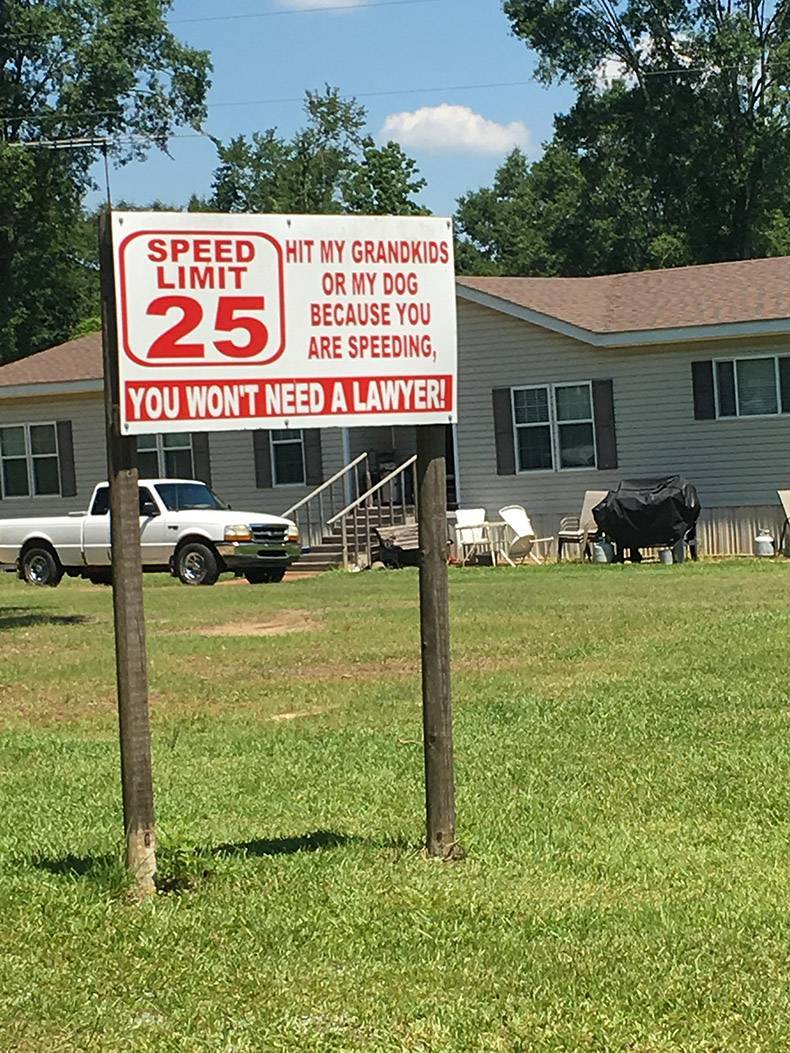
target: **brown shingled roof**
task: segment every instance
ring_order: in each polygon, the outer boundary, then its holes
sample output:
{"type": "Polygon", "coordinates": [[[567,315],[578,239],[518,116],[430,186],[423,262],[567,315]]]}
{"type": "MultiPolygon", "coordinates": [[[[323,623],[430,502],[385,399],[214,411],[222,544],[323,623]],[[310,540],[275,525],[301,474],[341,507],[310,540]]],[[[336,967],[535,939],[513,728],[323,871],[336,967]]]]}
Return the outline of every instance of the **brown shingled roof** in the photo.
{"type": "Polygon", "coordinates": [[[97,380],[103,378],[101,332],[94,332],[12,363],[0,367],[0,388],[26,385],[60,383],[84,380],[97,380]]]}
{"type": "Polygon", "coordinates": [[[782,257],[584,278],[461,277],[458,284],[596,333],[614,333],[782,319],[790,319],[790,258],[782,257]]]}
{"type": "MultiPolygon", "coordinates": [[[[596,334],[608,334],[790,319],[790,256],[585,278],[460,277],[457,284],[596,334]]],[[[17,386],[102,379],[101,333],[95,332],[0,368],[0,389],[17,386]]]]}

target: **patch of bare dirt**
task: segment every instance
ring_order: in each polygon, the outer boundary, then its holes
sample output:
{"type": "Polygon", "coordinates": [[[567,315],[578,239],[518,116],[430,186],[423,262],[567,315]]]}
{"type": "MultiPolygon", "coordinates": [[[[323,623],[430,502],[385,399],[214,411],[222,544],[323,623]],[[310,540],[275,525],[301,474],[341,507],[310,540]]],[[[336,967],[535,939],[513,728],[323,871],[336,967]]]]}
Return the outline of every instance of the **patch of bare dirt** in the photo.
{"type": "Polygon", "coordinates": [[[283,610],[266,618],[253,621],[240,621],[236,620],[219,625],[198,627],[189,632],[204,636],[219,637],[252,637],[277,636],[300,632],[315,632],[321,629],[322,625],[310,612],[303,610],[283,610]]]}

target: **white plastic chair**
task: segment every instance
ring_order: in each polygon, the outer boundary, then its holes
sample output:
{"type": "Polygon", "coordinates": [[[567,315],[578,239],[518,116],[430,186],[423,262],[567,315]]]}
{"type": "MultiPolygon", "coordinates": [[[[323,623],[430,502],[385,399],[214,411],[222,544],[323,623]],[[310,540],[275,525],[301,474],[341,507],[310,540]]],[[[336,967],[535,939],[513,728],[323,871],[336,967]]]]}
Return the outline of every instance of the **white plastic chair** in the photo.
{"type": "Polygon", "coordinates": [[[590,539],[597,535],[598,528],[593,515],[593,510],[607,495],[608,491],[598,490],[585,491],[581,513],[579,517],[565,517],[561,520],[558,535],[558,561],[561,561],[563,550],[568,544],[578,546],[580,560],[583,561],[588,553],[590,539]]]}
{"type": "Polygon", "coordinates": [[[555,537],[548,537],[540,538],[536,537],[531,521],[524,507],[519,505],[510,505],[499,509],[499,515],[509,528],[514,536],[506,541],[507,547],[502,553],[505,560],[513,566],[517,562],[523,562],[528,558],[539,564],[546,558],[546,554],[540,555],[536,550],[536,545],[552,546],[555,537]]]}
{"type": "Polygon", "coordinates": [[[485,527],[486,517],[486,508],[476,508],[474,509],[457,509],[456,516],[455,535],[458,554],[461,565],[465,565],[469,558],[481,552],[489,550],[490,545],[485,527]]]}

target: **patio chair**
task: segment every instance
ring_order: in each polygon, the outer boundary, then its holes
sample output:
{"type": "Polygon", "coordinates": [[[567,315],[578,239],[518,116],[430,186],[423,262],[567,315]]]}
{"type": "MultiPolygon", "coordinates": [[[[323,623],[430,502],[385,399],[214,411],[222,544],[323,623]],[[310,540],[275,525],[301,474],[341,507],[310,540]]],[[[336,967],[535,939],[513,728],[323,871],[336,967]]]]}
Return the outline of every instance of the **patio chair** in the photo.
{"type": "Polygon", "coordinates": [[[542,545],[549,546],[554,542],[554,537],[537,538],[530,519],[524,507],[519,505],[510,505],[499,509],[499,515],[509,528],[513,535],[507,542],[507,548],[501,553],[506,561],[513,565],[517,562],[523,563],[527,558],[538,564],[542,563],[546,557],[545,552],[542,556],[535,548],[542,545]]]}
{"type": "Polygon", "coordinates": [[[583,561],[585,557],[589,555],[589,543],[599,532],[592,513],[594,508],[606,497],[608,491],[596,490],[589,490],[585,492],[581,513],[579,517],[571,516],[561,519],[557,540],[557,559],[561,562],[563,550],[567,545],[574,545],[579,547],[579,558],[583,561]]]}
{"type": "Polygon", "coordinates": [[[776,551],[780,554],[785,554],[785,544],[788,531],[790,528],[790,490],[777,490],[777,494],[783,509],[785,519],[782,527],[780,539],[776,551]]]}
{"type": "Polygon", "coordinates": [[[490,551],[490,543],[486,528],[486,512],[485,508],[463,509],[459,508],[456,512],[455,536],[458,556],[461,565],[465,565],[470,558],[481,553],[490,551]]]}

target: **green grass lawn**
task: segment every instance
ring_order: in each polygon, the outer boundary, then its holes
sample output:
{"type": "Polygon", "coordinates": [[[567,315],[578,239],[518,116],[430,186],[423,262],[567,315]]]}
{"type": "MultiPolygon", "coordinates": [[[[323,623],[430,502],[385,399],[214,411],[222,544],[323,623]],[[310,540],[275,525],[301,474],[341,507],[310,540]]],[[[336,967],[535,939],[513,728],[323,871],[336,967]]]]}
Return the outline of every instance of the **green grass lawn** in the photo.
{"type": "Polygon", "coordinates": [[[69,582],[55,591],[31,589],[0,575],[0,1051],[234,1051],[474,1051],[663,1053],[790,1050],[790,702],[788,694],[790,564],[744,562],[675,567],[557,567],[455,571],[451,579],[459,836],[469,855],[460,865],[427,861],[420,853],[423,806],[416,572],[324,577],[260,588],[231,584],[198,591],[150,578],[146,588],[160,867],[170,892],[139,908],[130,904],[124,890],[110,590],[69,582]]]}

